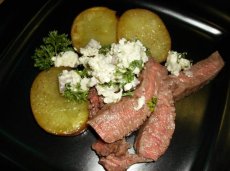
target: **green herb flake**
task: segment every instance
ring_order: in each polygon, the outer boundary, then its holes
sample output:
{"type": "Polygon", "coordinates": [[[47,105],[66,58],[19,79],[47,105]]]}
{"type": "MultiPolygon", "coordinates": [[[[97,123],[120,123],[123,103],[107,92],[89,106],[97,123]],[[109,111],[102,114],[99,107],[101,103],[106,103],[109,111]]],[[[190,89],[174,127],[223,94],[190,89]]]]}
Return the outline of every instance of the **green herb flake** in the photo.
{"type": "Polygon", "coordinates": [[[151,53],[150,49],[148,48],[146,48],[146,52],[145,52],[148,57],[152,56],[151,53]]]}
{"type": "Polygon", "coordinates": [[[127,70],[124,74],[123,72],[122,78],[123,76],[124,84],[132,82],[134,80],[135,76],[132,72],[132,70],[127,70]]]}
{"type": "Polygon", "coordinates": [[[111,45],[104,45],[106,46],[102,46],[99,50],[99,54],[101,54],[106,55],[111,49],[111,45]]]}
{"type": "Polygon", "coordinates": [[[123,96],[128,96],[132,97],[134,93],[133,91],[126,91],[128,92],[123,92],[122,96],[125,97],[123,96]]]}
{"type": "Polygon", "coordinates": [[[50,31],[47,37],[43,38],[43,43],[39,48],[35,49],[35,52],[32,58],[35,61],[34,66],[39,68],[40,70],[44,70],[49,68],[55,63],[50,59],[54,56],[55,56],[60,53],[63,52],[70,50],[73,50],[71,41],[68,38],[66,34],[58,34],[58,32],[56,31],[50,31]]]}
{"type": "Polygon", "coordinates": [[[150,111],[153,112],[154,112],[157,102],[157,97],[153,96],[150,100],[150,101],[147,102],[147,106],[148,106],[150,111]]]}
{"type": "Polygon", "coordinates": [[[76,72],[82,77],[80,78],[89,77],[88,71],[85,67],[83,70],[76,70],[76,72]]]}
{"type": "Polygon", "coordinates": [[[141,60],[135,60],[131,62],[129,68],[129,69],[133,71],[136,69],[134,68],[138,68],[141,69],[143,66],[143,61],[141,60]]]}
{"type": "Polygon", "coordinates": [[[77,84],[77,91],[73,91],[71,88],[70,84],[66,84],[65,87],[64,94],[64,98],[65,96],[68,100],[73,101],[80,102],[87,101],[88,93],[88,91],[84,91],[80,89],[80,84],[77,84]]]}

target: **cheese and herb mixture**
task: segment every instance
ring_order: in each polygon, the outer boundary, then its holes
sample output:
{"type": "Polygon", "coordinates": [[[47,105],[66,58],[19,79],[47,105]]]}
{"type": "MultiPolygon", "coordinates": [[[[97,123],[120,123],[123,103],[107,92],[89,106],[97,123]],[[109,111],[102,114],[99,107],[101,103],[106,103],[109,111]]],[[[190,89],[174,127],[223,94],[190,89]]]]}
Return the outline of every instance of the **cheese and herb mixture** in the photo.
{"type": "Polygon", "coordinates": [[[173,75],[178,76],[181,70],[183,70],[186,75],[190,77],[192,76],[192,73],[188,71],[192,65],[191,61],[187,59],[185,59],[185,57],[186,53],[179,53],[175,51],[170,51],[168,54],[168,55],[165,65],[166,66],[168,71],[173,75]]]}
{"type": "Polygon", "coordinates": [[[147,50],[139,40],[133,41],[128,41],[125,39],[121,39],[118,43],[114,43],[109,46],[102,47],[96,40],[92,39],[84,48],[80,48],[79,55],[74,52],[69,52],[69,51],[52,58],[56,67],[63,66],[73,67],[77,69],[69,70],[64,70],[59,76],[60,92],[64,94],[71,91],[75,97],[80,92],[82,96],[83,93],[87,94],[88,89],[95,86],[99,95],[102,95],[105,103],[112,103],[116,102],[120,100],[122,96],[129,95],[135,88],[139,83],[138,77],[146,62],[148,61],[147,50]],[[78,70],[77,66],[82,66],[83,70],[78,70]]]}
{"type": "MultiPolygon", "coordinates": [[[[87,100],[88,92],[91,87],[96,87],[98,94],[102,96],[104,103],[114,103],[120,100],[124,96],[132,95],[133,91],[140,82],[139,82],[138,78],[145,64],[148,60],[148,55],[149,53],[145,46],[138,40],[133,41],[129,41],[123,38],[117,43],[113,43],[107,46],[101,46],[100,42],[93,39],[84,47],[78,50],[73,48],[71,43],[66,34],[58,34],[57,31],[51,31],[48,36],[43,39],[44,44],[40,46],[40,48],[36,49],[34,56],[32,57],[35,61],[35,66],[42,70],[48,69],[52,66],[59,67],[63,66],[71,69],[63,70],[61,74],[58,76],[60,93],[70,100],[81,101],[87,100]]],[[[192,64],[190,60],[184,59],[185,53],[178,53],[175,51],[169,51],[165,65],[170,73],[173,75],[178,76],[180,71],[184,71],[186,75],[191,77],[193,75],[188,71],[192,64]]],[[[138,105],[135,107],[137,111],[142,106],[145,100],[142,96],[138,101],[138,105]]]]}

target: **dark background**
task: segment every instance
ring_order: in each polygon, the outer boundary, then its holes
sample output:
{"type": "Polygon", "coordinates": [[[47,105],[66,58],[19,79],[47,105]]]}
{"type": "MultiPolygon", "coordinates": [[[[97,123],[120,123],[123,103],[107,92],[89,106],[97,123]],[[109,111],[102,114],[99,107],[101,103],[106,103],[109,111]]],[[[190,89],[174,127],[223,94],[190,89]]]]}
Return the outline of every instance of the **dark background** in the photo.
{"type": "MultiPolygon", "coordinates": [[[[42,6],[42,5],[48,1],[44,0],[35,1],[19,0],[21,1],[13,0],[4,0],[0,7],[0,54],[5,48],[9,46],[14,39],[26,25],[34,15],[42,6]]],[[[200,15],[205,18],[211,18],[214,23],[222,24],[226,28],[230,28],[230,0],[186,0],[182,1],[176,0],[160,0],[162,2],[168,5],[178,9],[182,11],[187,11],[196,15],[200,15]]],[[[151,2],[151,0],[146,0],[146,2],[151,2]]],[[[153,0],[158,3],[159,0],[153,0]]]]}

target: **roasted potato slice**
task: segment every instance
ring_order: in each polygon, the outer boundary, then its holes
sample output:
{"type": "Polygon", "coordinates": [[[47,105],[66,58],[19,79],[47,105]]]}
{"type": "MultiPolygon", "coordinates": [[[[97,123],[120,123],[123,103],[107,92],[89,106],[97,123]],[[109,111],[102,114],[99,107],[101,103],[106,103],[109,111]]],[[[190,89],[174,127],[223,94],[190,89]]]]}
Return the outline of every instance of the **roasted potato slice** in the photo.
{"type": "Polygon", "coordinates": [[[58,80],[58,74],[65,68],[57,68],[53,67],[38,74],[33,83],[31,88],[30,97],[32,111],[36,121],[40,126],[42,128],[49,133],[57,135],[61,135],[65,136],[70,135],[76,135],[82,132],[86,127],[86,123],[88,119],[88,108],[87,102],[78,103],[73,101],[68,100],[59,93],[58,80]]]}
{"type": "Polygon", "coordinates": [[[119,19],[117,31],[118,33],[118,39],[125,38],[129,40],[133,40],[138,39],[150,50],[151,55],[157,62],[161,62],[165,61],[169,50],[170,50],[171,46],[171,39],[168,31],[165,25],[159,16],[153,12],[145,9],[131,9],[124,12],[119,19]]]}
{"type": "Polygon", "coordinates": [[[87,9],[80,13],[74,20],[71,29],[71,39],[74,47],[78,49],[85,46],[90,40],[90,39],[94,39],[98,41],[103,45],[107,45],[116,42],[117,28],[117,19],[115,11],[105,7],[94,7],[87,9]]]}

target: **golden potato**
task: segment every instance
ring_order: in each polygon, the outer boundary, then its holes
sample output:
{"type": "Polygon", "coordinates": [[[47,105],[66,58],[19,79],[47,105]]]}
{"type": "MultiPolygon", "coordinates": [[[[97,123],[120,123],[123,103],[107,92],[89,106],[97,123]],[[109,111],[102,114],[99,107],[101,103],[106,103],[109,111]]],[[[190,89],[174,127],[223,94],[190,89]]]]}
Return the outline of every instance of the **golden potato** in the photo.
{"type": "Polygon", "coordinates": [[[171,39],[167,29],[165,25],[158,15],[154,13],[151,11],[144,9],[132,9],[125,11],[121,16],[118,22],[118,26],[117,31],[118,35],[118,39],[125,38],[129,40],[133,40],[137,39],[139,40],[149,49],[152,56],[157,62],[161,62],[165,61],[169,50],[170,50],[171,46],[171,39]]]}
{"type": "Polygon", "coordinates": [[[71,29],[71,39],[74,47],[78,49],[85,46],[90,40],[90,39],[94,39],[98,41],[103,45],[107,45],[116,42],[116,38],[117,32],[116,34],[117,26],[117,19],[115,11],[105,7],[93,7],[88,9],[87,9],[80,13],[74,20],[71,29]]]}
{"type": "Polygon", "coordinates": [[[59,93],[58,79],[58,75],[64,68],[57,68],[53,67],[48,70],[42,71],[35,79],[32,85],[30,95],[30,99],[32,111],[36,121],[40,126],[42,128],[49,133],[57,135],[61,135],[65,136],[70,135],[75,135],[81,133],[86,127],[86,123],[88,119],[88,106],[87,102],[78,103],[73,101],[70,101],[64,97],[59,93]]]}

